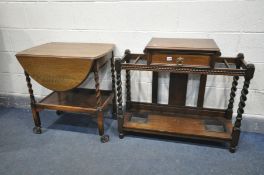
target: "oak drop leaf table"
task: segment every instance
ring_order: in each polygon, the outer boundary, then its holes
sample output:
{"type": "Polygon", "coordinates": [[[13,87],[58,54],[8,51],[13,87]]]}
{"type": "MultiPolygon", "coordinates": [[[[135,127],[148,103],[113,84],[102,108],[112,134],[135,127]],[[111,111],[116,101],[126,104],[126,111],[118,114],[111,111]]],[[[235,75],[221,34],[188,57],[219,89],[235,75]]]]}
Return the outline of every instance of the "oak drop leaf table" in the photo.
{"type": "Polygon", "coordinates": [[[113,54],[114,44],[92,43],[65,43],[53,42],[34,47],[20,52],[15,55],[24,69],[28,88],[30,96],[32,113],[35,126],[32,132],[39,134],[41,133],[41,123],[39,115],[39,112],[44,109],[56,110],[58,115],[62,113],[62,111],[88,113],[96,113],[99,133],[102,142],[107,142],[110,136],[104,135],[104,120],[103,111],[112,100],[113,102],[113,114],[116,114],[115,95],[114,62],[113,54]],[[99,77],[99,69],[106,64],[108,60],[111,60],[112,84],[112,90],[108,91],[104,90],[100,90],[99,77]],[[38,102],[36,101],[34,96],[30,77],[43,86],[53,91],[53,92],[38,102]],[[95,89],[78,88],[80,84],[85,81],[88,76],[92,72],[94,73],[95,89]]]}

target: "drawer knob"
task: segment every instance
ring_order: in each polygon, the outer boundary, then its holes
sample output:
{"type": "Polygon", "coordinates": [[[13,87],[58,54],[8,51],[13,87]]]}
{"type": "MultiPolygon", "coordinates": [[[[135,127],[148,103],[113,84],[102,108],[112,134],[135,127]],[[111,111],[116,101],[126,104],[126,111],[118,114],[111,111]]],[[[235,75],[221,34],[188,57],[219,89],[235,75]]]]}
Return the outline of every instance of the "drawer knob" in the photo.
{"type": "Polygon", "coordinates": [[[180,57],[179,57],[177,58],[176,59],[176,65],[181,66],[183,65],[184,58],[180,57]]]}

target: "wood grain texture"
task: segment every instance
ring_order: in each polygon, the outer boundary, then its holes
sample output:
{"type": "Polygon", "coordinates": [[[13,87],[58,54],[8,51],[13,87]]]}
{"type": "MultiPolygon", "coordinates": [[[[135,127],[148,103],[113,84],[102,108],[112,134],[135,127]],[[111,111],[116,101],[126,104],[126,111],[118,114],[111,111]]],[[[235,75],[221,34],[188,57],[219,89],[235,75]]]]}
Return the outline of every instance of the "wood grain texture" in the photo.
{"type": "Polygon", "coordinates": [[[97,113],[97,117],[98,131],[100,136],[103,136],[104,134],[104,121],[103,112],[102,111],[98,111],[97,113]]]}
{"type": "MultiPolygon", "coordinates": [[[[94,112],[96,111],[98,106],[97,105],[96,100],[97,100],[95,92],[97,91],[93,90],[92,90],[80,88],[76,88],[74,89],[69,91],[61,92],[53,92],[38,103],[36,104],[38,108],[52,109],[59,110],[74,112],[94,112]]],[[[112,92],[113,91],[105,91],[101,90],[101,97],[102,105],[98,107],[103,109],[110,103],[113,97],[112,92]]]]}
{"type": "Polygon", "coordinates": [[[145,51],[150,50],[156,49],[169,50],[184,50],[191,51],[189,50],[198,51],[203,51],[216,52],[220,52],[220,50],[214,40],[210,39],[193,39],[173,38],[152,38],[145,48],[145,51]]]}
{"type": "Polygon", "coordinates": [[[200,78],[199,90],[197,102],[197,107],[203,107],[204,101],[205,90],[206,88],[207,75],[201,75],[200,78]]]}
{"type": "Polygon", "coordinates": [[[158,99],[158,72],[153,72],[152,83],[152,103],[157,103],[158,99]]]}
{"type": "Polygon", "coordinates": [[[35,103],[36,105],[36,102],[33,91],[32,87],[31,80],[27,72],[25,71],[24,73],[26,77],[27,84],[28,90],[30,97],[30,99],[31,103],[30,103],[32,114],[33,120],[35,124],[35,127],[39,128],[39,132],[41,132],[41,122],[39,114],[39,111],[38,113],[35,103]]]}
{"type": "Polygon", "coordinates": [[[164,135],[168,134],[169,135],[180,135],[194,137],[201,137],[209,139],[218,139],[228,141],[232,140],[231,139],[232,125],[232,121],[222,118],[216,119],[218,120],[224,123],[224,124],[226,128],[226,132],[214,132],[206,130],[204,122],[207,118],[200,116],[200,118],[192,118],[191,116],[187,116],[189,117],[177,115],[177,116],[154,114],[148,114],[148,119],[146,123],[142,123],[132,122],[130,121],[131,113],[127,113],[125,114],[124,123],[124,130],[129,130],[133,131],[140,130],[140,132],[152,133],[163,133],[164,135]]]}
{"type": "MultiPolygon", "coordinates": [[[[205,140],[223,141],[230,143],[230,152],[235,152],[239,139],[242,116],[247,98],[249,84],[254,75],[255,68],[253,64],[247,64],[243,59],[243,54],[239,54],[236,58],[226,57],[220,57],[220,51],[213,46],[209,49],[204,47],[209,42],[199,40],[199,42],[193,40],[183,41],[182,45],[188,45],[188,49],[174,43],[174,39],[157,40],[160,45],[154,42],[149,44],[145,50],[145,57],[140,54],[132,54],[125,55],[123,59],[118,61],[121,69],[129,70],[152,71],[156,74],[159,72],[170,72],[169,105],[157,104],[156,95],[158,84],[156,76],[153,76],[152,89],[152,103],[130,102],[130,108],[124,112],[120,107],[120,120],[118,120],[119,133],[119,137],[123,138],[125,133],[130,132],[134,132],[190,138],[197,138],[205,140]],[[203,108],[205,90],[207,75],[218,75],[233,76],[238,80],[238,76],[245,76],[245,82],[241,94],[237,117],[233,127],[231,118],[233,106],[234,90],[231,94],[228,109],[221,109],[203,108]],[[188,75],[192,73],[201,75],[199,93],[197,103],[197,107],[193,107],[185,106],[188,75]],[[186,55],[194,56],[190,59],[191,62],[185,65],[166,64],[164,57],[170,56],[174,54],[179,56],[186,55]],[[201,56],[208,56],[200,59],[209,58],[212,60],[208,62],[210,66],[205,67],[194,65],[195,59],[201,56]],[[136,63],[134,62],[126,63],[122,60],[125,58],[130,59],[131,55],[135,61],[140,55],[148,62],[144,63],[136,63]],[[216,63],[226,64],[225,68],[219,67],[216,63]],[[229,64],[236,64],[234,68],[229,64]],[[203,48],[198,47],[203,45],[203,48]]],[[[122,99],[121,83],[120,86],[119,98],[122,99]]],[[[238,85],[234,79],[233,86],[238,85]]],[[[119,72],[120,75],[120,67],[119,72]]]]}
{"type": "Polygon", "coordinates": [[[82,43],[48,43],[42,45],[31,48],[16,54],[18,60],[26,72],[36,81],[43,86],[51,90],[58,91],[64,91],[72,89],[80,85],[87,77],[91,71],[95,60],[99,66],[104,65],[111,56],[111,52],[114,46],[113,44],[104,44],[82,43]]]}
{"type": "Polygon", "coordinates": [[[185,106],[186,98],[187,87],[188,79],[188,74],[182,74],[170,73],[170,77],[169,92],[169,103],[170,105],[174,105],[185,106]]]}
{"type": "MultiPolygon", "coordinates": [[[[99,134],[101,137],[101,142],[104,143],[109,141],[109,136],[104,134],[104,128],[103,111],[112,100],[114,95],[113,90],[109,91],[104,91],[100,90],[99,77],[98,73],[101,66],[105,65],[110,58],[112,62],[111,67],[113,72],[113,44],[74,43],[49,43],[35,47],[34,47],[18,53],[16,56],[25,71],[26,78],[31,99],[32,112],[35,125],[33,132],[39,134],[41,133],[41,127],[39,115],[38,115],[40,111],[45,109],[56,110],[58,115],[63,111],[74,112],[93,113],[97,112],[97,119],[99,134]],[[54,91],[39,102],[35,102],[29,75],[43,86],[54,91]],[[95,90],[76,88],[78,86],[86,79],[90,72],[94,72],[95,90]]],[[[112,73],[112,78],[115,78],[113,74],[112,73]]]]}
{"type": "Polygon", "coordinates": [[[49,43],[37,46],[17,53],[16,56],[29,56],[38,57],[36,56],[45,57],[68,58],[72,58],[95,59],[102,57],[113,50],[114,48],[114,44],[96,43],[69,43],[55,42],[51,42],[53,43],[49,43]]]}
{"type": "Polygon", "coordinates": [[[64,91],[72,89],[80,85],[86,78],[91,70],[93,62],[92,60],[77,59],[69,58],[44,57],[22,57],[18,56],[18,60],[22,66],[28,73],[33,79],[43,86],[51,90],[58,91],[64,91]]]}
{"type": "Polygon", "coordinates": [[[186,65],[201,66],[205,66],[209,67],[210,65],[211,60],[210,56],[204,55],[187,55],[183,54],[165,53],[156,53],[156,52],[152,54],[152,62],[150,63],[162,64],[168,64],[177,65],[177,59],[182,57],[183,61],[182,65],[186,65]],[[171,57],[172,59],[171,61],[167,61],[167,57],[171,57]]]}
{"type": "Polygon", "coordinates": [[[191,66],[197,66],[214,67],[215,63],[215,56],[220,56],[221,54],[219,49],[214,40],[210,39],[190,39],[168,38],[152,38],[148,44],[143,51],[147,54],[147,61],[148,65],[153,64],[162,64],[182,66],[188,65],[191,66]]]}
{"type": "Polygon", "coordinates": [[[186,114],[194,116],[198,116],[215,117],[220,117],[224,118],[226,114],[226,110],[222,109],[206,108],[201,108],[186,106],[164,105],[166,104],[145,103],[139,102],[131,102],[131,107],[129,111],[132,112],[140,111],[141,112],[153,112],[157,113],[172,114],[179,114],[183,115],[186,114]]]}

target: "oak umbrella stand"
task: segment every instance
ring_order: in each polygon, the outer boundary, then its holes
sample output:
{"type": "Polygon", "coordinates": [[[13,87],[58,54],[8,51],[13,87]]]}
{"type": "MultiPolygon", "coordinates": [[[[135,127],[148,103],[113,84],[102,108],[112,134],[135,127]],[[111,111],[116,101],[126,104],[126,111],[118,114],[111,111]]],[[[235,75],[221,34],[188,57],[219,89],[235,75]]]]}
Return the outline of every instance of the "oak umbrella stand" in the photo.
{"type": "MultiPolygon", "coordinates": [[[[219,54],[213,55],[214,64],[202,65],[195,66],[199,63],[204,63],[204,58],[198,55],[199,60],[192,56],[198,52],[204,55],[204,51],[200,48],[202,41],[197,41],[191,42],[188,40],[180,41],[179,48],[171,46],[165,49],[161,47],[157,48],[159,50],[152,50],[150,55],[149,50],[145,49],[145,54],[132,54],[128,49],[122,58],[115,60],[115,65],[117,80],[117,104],[118,102],[117,112],[119,136],[122,139],[126,133],[134,132],[141,133],[191,138],[229,143],[229,149],[231,153],[235,152],[239,139],[241,122],[249,87],[250,81],[253,77],[255,68],[253,64],[247,64],[244,58],[243,54],[238,54],[237,57],[220,57],[219,54]],[[228,106],[226,109],[216,109],[203,107],[207,75],[214,75],[233,76],[233,81],[228,106]],[[153,71],[152,88],[152,103],[135,102],[131,100],[131,82],[130,71],[153,71]],[[197,106],[193,107],[185,105],[188,74],[200,74],[200,85],[198,95],[197,106]],[[157,103],[158,83],[158,72],[166,72],[170,73],[169,100],[168,105],[157,103]],[[232,124],[232,119],[234,99],[236,94],[239,77],[244,77],[244,84],[242,89],[235,122],[232,124]],[[125,70],[126,76],[126,94],[125,109],[122,108],[122,91],[121,70],[125,70]],[[187,58],[188,63],[194,63],[189,60],[194,59],[196,65],[185,65],[183,59],[187,58]],[[173,55],[181,55],[180,60],[173,55]],[[187,43],[186,47],[181,46],[183,42],[187,43]],[[164,60],[162,55],[166,55],[164,60]]],[[[171,41],[161,40],[164,45],[176,44],[180,40],[171,41]]],[[[160,43],[155,43],[156,48],[160,43]]],[[[216,53],[220,50],[215,49],[216,53]]]]}
{"type": "Polygon", "coordinates": [[[114,67],[113,49],[114,45],[113,44],[91,43],[48,43],[25,50],[16,54],[18,60],[24,69],[31,102],[31,108],[35,126],[32,131],[37,134],[42,133],[39,112],[45,109],[56,110],[58,115],[64,111],[69,112],[96,113],[99,133],[102,142],[106,142],[109,141],[109,136],[104,134],[104,118],[103,113],[109,103],[113,103],[113,115],[116,114],[114,67]],[[111,62],[112,84],[112,91],[100,90],[99,75],[99,69],[105,65],[109,59],[111,62]],[[31,82],[31,78],[43,86],[53,91],[53,92],[38,102],[35,100],[31,82]],[[95,89],[78,88],[80,84],[85,81],[88,76],[92,72],[94,73],[95,89]]]}

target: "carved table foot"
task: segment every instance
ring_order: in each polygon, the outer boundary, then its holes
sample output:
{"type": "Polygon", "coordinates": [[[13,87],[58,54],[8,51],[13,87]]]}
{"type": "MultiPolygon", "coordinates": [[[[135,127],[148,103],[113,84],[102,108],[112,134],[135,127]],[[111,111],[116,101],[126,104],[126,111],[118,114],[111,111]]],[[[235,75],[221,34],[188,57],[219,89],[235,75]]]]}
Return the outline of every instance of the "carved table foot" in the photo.
{"type": "Polygon", "coordinates": [[[122,139],[124,138],[124,133],[119,133],[119,138],[122,139]]]}
{"type": "Polygon", "coordinates": [[[104,143],[108,142],[110,139],[109,140],[109,135],[102,135],[100,139],[101,142],[104,143]]]}
{"type": "Polygon", "coordinates": [[[236,149],[236,147],[229,147],[230,154],[231,153],[235,153],[236,149]]]}
{"type": "Polygon", "coordinates": [[[37,134],[41,134],[42,132],[41,127],[37,127],[37,126],[33,128],[33,133],[37,134]]]}

